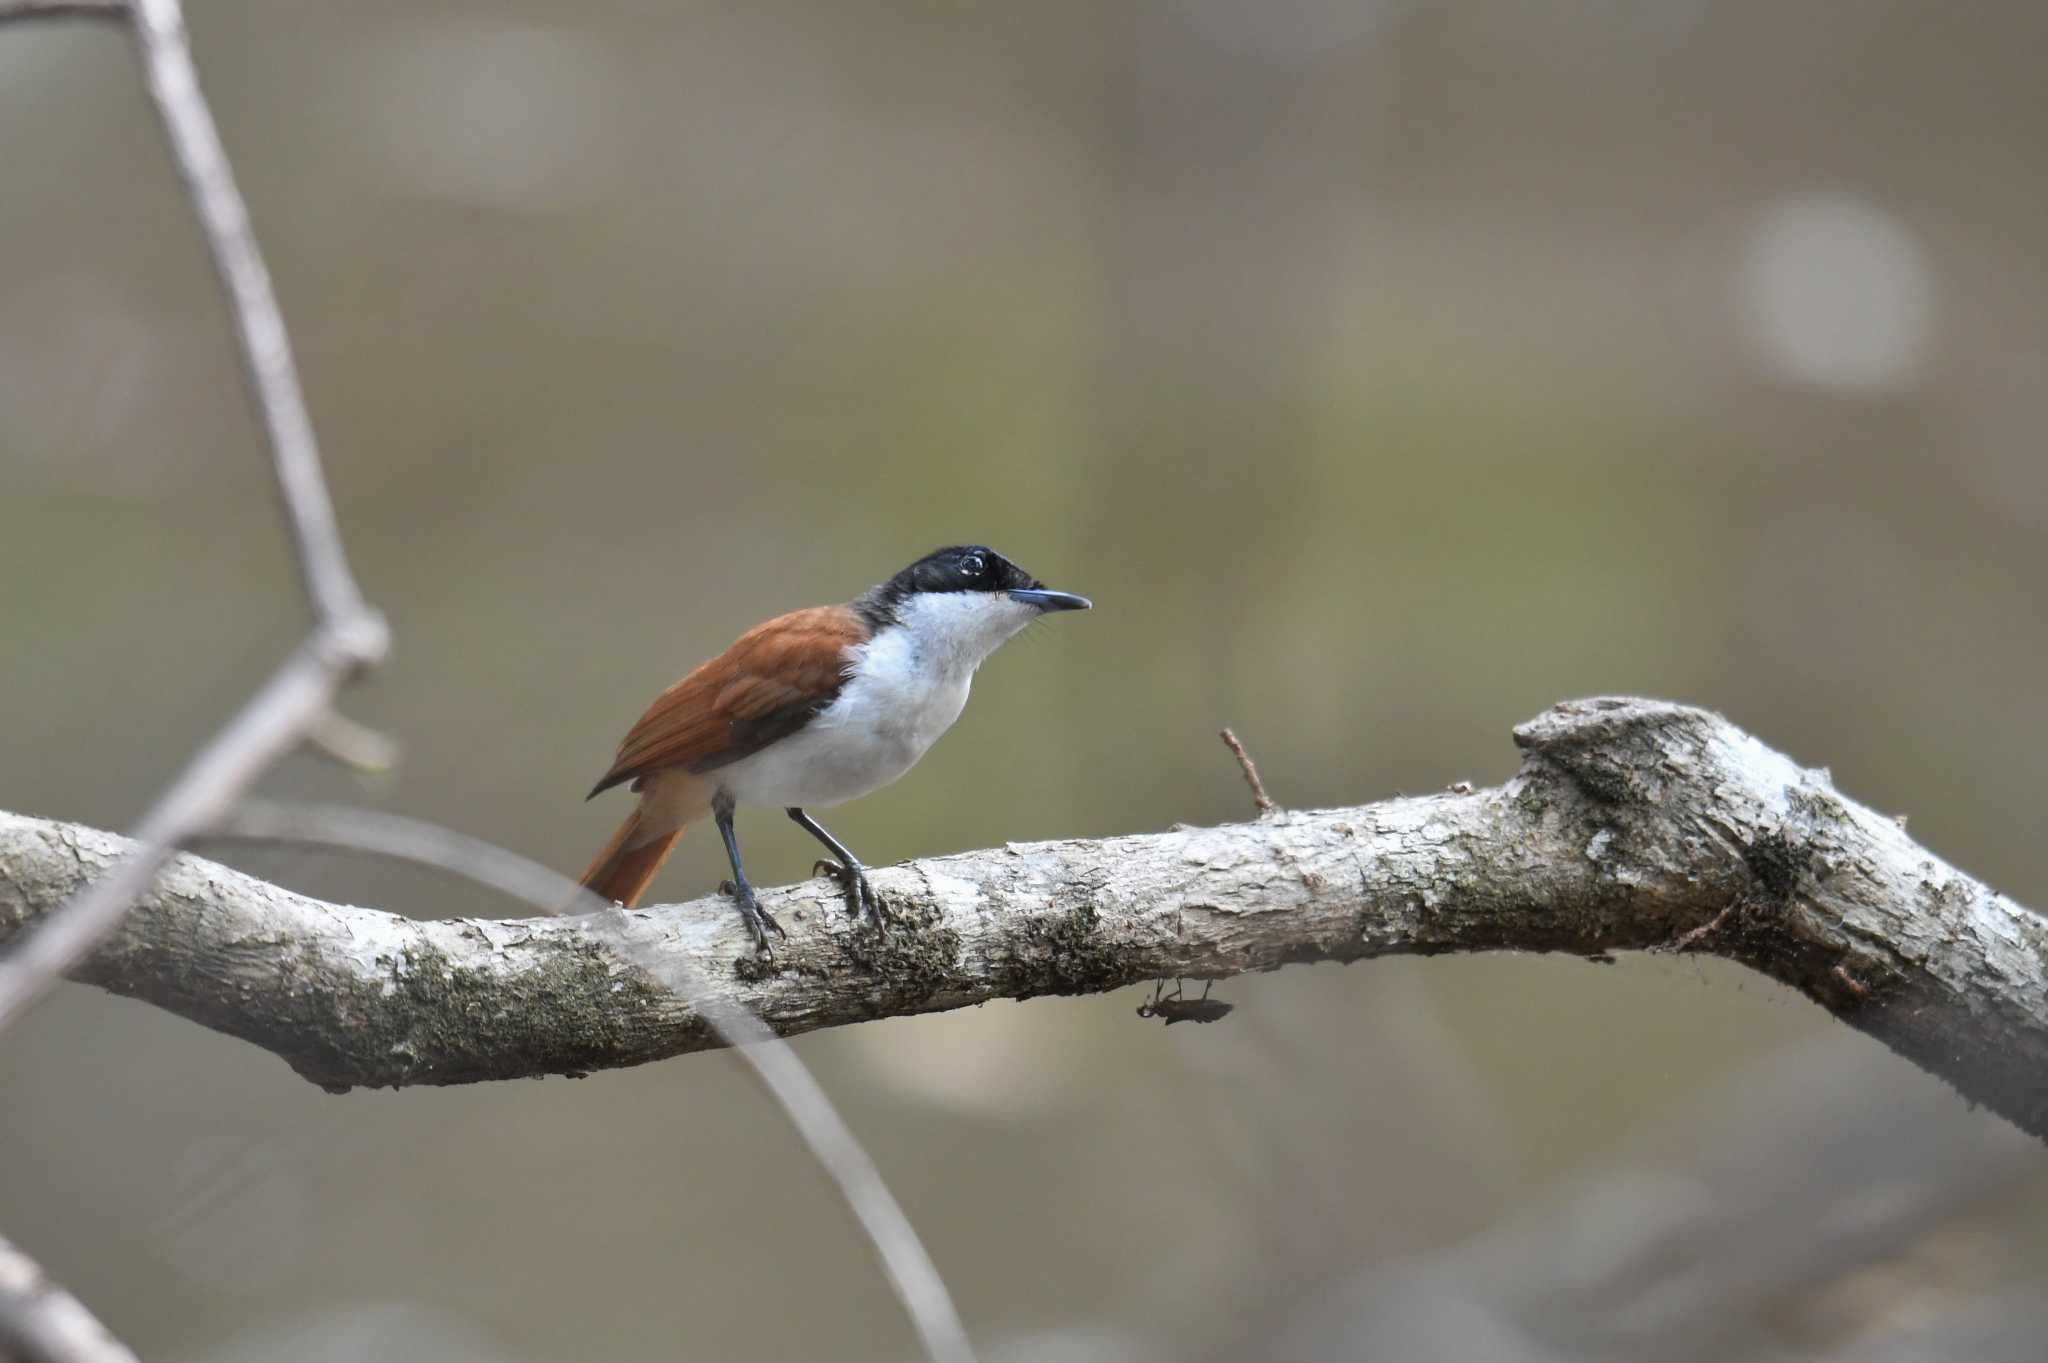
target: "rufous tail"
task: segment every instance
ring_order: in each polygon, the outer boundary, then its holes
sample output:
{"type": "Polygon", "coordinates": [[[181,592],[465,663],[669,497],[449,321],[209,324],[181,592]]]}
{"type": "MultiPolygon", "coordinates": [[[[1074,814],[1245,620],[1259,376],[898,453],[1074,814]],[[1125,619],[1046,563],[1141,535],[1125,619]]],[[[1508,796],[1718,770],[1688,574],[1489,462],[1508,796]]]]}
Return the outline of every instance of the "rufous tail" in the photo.
{"type": "Polygon", "coordinates": [[[641,812],[636,809],[623,823],[581,876],[581,884],[603,900],[632,908],[654,878],[684,831],[681,825],[664,835],[633,845],[641,824],[641,812]]]}

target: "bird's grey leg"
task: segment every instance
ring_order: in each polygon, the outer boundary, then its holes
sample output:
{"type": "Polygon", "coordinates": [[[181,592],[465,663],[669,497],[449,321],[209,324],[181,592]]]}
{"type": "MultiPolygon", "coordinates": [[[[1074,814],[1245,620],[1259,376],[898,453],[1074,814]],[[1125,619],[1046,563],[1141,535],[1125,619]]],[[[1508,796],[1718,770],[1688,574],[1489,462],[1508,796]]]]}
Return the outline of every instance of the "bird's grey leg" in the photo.
{"type": "Polygon", "coordinates": [[[877,929],[883,928],[884,920],[880,899],[868,880],[866,867],[841,843],[800,807],[789,807],[786,812],[792,820],[809,832],[837,858],[837,865],[820,860],[814,869],[839,879],[846,890],[852,911],[858,916],[863,916],[877,929]]]}
{"type": "Polygon", "coordinates": [[[746,877],[737,844],[733,818],[734,802],[730,795],[720,792],[713,800],[714,819],[726,849],[733,873],[733,894],[744,921],[755,939],[757,952],[766,956],[770,951],[767,934],[772,929],[777,935],[786,935],[781,927],[760,905],[754,890],[746,877]]]}

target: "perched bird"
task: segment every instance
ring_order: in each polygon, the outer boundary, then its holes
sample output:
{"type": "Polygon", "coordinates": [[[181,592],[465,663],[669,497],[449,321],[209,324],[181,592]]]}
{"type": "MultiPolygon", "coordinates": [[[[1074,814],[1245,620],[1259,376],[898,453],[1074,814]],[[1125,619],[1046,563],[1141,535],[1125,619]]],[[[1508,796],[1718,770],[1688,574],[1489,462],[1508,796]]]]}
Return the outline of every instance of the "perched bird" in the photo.
{"type": "Polygon", "coordinates": [[[582,884],[603,898],[630,907],[641,897],[687,824],[710,812],[731,862],[734,899],[760,950],[767,952],[767,931],[783,931],[761,907],[743,869],[733,822],[737,803],[778,806],[828,848],[837,863],[818,863],[845,885],[852,910],[881,926],[881,908],[862,863],[805,811],[865,795],[903,776],[962,713],[975,670],[992,651],[1045,612],[1091,608],[1084,597],[1049,589],[1022,568],[982,545],[944,547],[926,555],[849,603],[798,610],[761,623],[657,697],[623,739],[613,765],[590,795],[630,782],[639,803],[583,874],[582,884]]]}

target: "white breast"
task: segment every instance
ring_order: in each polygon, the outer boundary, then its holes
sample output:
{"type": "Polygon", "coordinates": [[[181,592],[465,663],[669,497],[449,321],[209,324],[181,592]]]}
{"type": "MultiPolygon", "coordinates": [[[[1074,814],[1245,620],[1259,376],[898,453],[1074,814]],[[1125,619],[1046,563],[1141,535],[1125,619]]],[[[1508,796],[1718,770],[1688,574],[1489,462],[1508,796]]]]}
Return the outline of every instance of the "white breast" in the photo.
{"type": "Polygon", "coordinates": [[[903,776],[958,718],[968,698],[974,671],[988,654],[1036,617],[1036,610],[1003,597],[969,593],[939,593],[910,598],[897,620],[868,643],[848,650],[849,678],[834,702],[797,733],[713,774],[737,800],[761,805],[826,807],[867,794],[903,776]]]}

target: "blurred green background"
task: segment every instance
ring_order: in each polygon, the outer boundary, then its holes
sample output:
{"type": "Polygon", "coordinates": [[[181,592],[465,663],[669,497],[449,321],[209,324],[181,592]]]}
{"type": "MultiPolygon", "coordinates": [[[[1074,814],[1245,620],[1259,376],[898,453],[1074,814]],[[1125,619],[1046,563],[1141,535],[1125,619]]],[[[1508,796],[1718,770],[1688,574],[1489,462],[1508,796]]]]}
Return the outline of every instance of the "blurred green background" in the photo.
{"type": "MultiPolygon", "coordinates": [[[[935,544],[976,538],[1097,602],[995,657],[964,720],[911,777],[830,820],[870,860],[1244,817],[1248,797],[1214,730],[1235,724],[1284,805],[1348,804],[1510,773],[1509,727],[1560,698],[1634,691],[1716,707],[2024,903],[2048,903],[2039,837],[2048,519],[2048,8],[2035,3],[1426,2],[324,4],[198,2],[192,19],[201,69],[280,287],[357,571],[396,629],[395,657],[347,706],[407,744],[402,769],[371,784],[299,758],[265,788],[419,814],[576,871],[624,809],[579,798],[650,696],[762,616],[854,593],[935,544]]],[[[1174,1034],[1131,1017],[1138,996],[1045,1000],[847,1029],[798,1041],[918,1223],[990,1359],[1998,1357],[1996,1339],[2041,1336],[2048,1154],[1775,985],[1696,959],[1490,958],[1312,967],[1225,983],[1229,1022],[1174,1034]]],[[[327,1097],[265,1054],[140,1005],[69,986],[0,1041],[0,1222],[150,1359],[906,1359],[915,1343],[851,1221],[774,1110],[725,1055],[587,1079],[327,1097]]],[[[0,688],[0,807],[122,828],[299,636],[304,614],[213,279],[118,31],[46,24],[0,30],[0,688]]],[[[483,893],[327,853],[238,851],[235,863],[319,895],[433,916],[518,911],[483,893]]],[[[743,822],[760,880],[799,878],[815,851],[784,819],[743,822]]],[[[714,838],[686,839],[656,895],[696,896],[724,873],[714,838]]]]}

